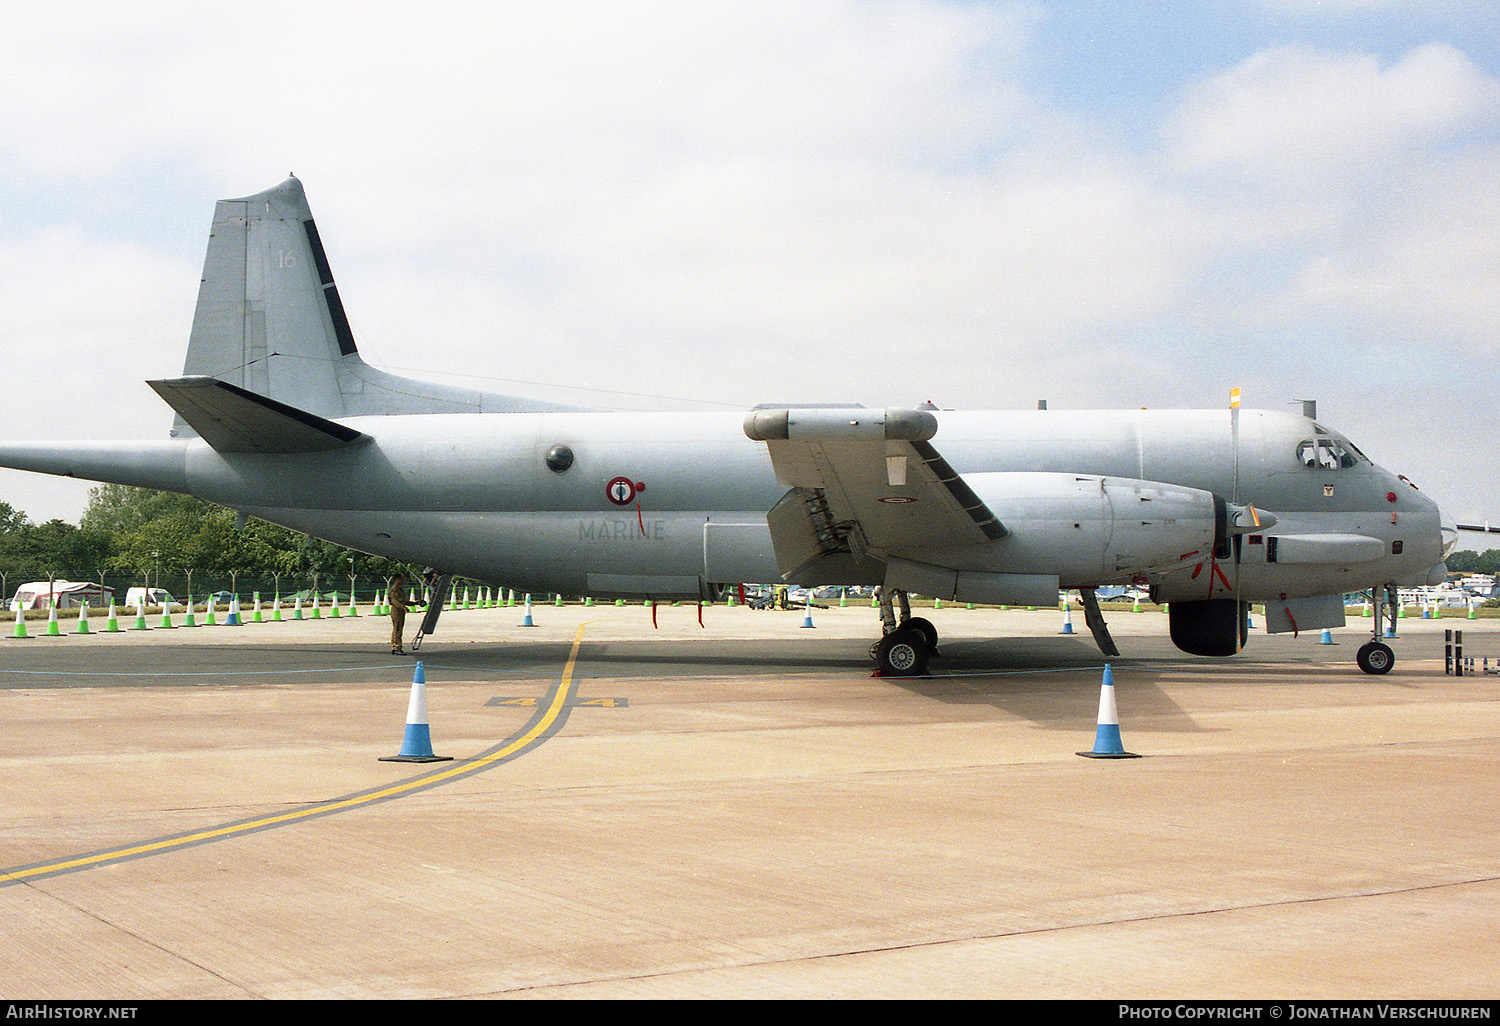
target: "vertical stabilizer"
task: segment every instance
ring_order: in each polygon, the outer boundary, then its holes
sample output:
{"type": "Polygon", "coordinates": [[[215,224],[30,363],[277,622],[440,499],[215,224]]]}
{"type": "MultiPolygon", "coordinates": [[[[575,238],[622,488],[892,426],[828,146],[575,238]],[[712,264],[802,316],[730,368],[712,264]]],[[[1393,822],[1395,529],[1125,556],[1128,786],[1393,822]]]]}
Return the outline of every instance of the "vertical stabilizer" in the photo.
{"type": "MultiPolygon", "coordinates": [[[[184,376],[209,376],[324,418],[390,414],[537,411],[570,407],[403,378],[371,368],[362,361],[319,234],[299,179],[289,178],[274,188],[251,196],[217,202],[184,368],[184,376]]],[[[172,434],[192,435],[192,429],[178,416],[172,434]]]]}

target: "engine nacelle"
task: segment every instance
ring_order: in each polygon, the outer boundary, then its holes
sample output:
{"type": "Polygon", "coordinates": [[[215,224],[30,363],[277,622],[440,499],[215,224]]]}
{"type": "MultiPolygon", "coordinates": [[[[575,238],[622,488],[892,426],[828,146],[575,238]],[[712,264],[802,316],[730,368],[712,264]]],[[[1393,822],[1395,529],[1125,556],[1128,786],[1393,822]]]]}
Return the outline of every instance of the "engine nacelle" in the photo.
{"type": "Polygon", "coordinates": [[[965,479],[1009,533],[993,545],[994,569],[1016,574],[1057,574],[1062,588],[1089,586],[1155,573],[1207,558],[1227,537],[1229,518],[1224,500],[1208,491],[1157,482],[1101,476],[1022,472],[965,475],[965,479]]]}
{"type": "Polygon", "coordinates": [[[1173,601],[1169,607],[1169,627],[1171,640],[1180,650],[1197,655],[1216,657],[1234,655],[1242,649],[1248,636],[1248,604],[1229,599],[1197,601],[1173,601]]]}

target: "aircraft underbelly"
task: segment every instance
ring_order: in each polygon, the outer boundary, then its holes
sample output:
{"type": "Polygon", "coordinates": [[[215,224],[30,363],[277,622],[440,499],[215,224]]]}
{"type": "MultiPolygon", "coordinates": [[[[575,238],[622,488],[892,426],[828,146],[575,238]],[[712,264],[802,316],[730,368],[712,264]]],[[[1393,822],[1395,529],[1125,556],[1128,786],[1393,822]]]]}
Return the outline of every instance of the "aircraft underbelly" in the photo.
{"type": "Polygon", "coordinates": [[[369,553],[517,589],[574,594],[694,595],[710,584],[777,581],[778,577],[773,550],[763,513],[726,514],[722,511],[428,512],[352,511],[281,508],[250,508],[251,515],[369,553]]]}

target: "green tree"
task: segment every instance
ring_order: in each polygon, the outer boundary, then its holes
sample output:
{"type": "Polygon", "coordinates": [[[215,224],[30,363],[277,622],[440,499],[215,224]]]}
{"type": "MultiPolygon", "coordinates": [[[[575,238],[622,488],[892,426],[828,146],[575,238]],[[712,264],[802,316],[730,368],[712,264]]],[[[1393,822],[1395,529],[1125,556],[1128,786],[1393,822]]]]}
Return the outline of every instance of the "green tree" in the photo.
{"type": "Polygon", "coordinates": [[[17,510],[8,503],[0,502],[0,572],[7,574],[79,579],[91,579],[110,554],[111,540],[107,533],[82,529],[56,518],[40,525],[33,524],[24,512],[17,510]]]}

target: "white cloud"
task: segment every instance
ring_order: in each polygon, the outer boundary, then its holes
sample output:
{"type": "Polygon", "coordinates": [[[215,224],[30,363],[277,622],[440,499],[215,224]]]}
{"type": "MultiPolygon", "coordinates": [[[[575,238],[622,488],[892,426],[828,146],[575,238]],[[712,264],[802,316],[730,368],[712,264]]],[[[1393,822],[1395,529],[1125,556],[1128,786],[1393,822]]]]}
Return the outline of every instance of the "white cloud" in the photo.
{"type": "Polygon", "coordinates": [[[1166,136],[1176,160],[1184,167],[1196,169],[1232,168],[1273,179],[1349,172],[1407,146],[1435,143],[1500,116],[1500,85],[1450,45],[1432,44],[1415,48],[1389,67],[1370,54],[1331,54],[1299,47],[1284,47],[1260,52],[1234,69],[1208,79],[1192,89],[1166,125],[1166,136]]]}

